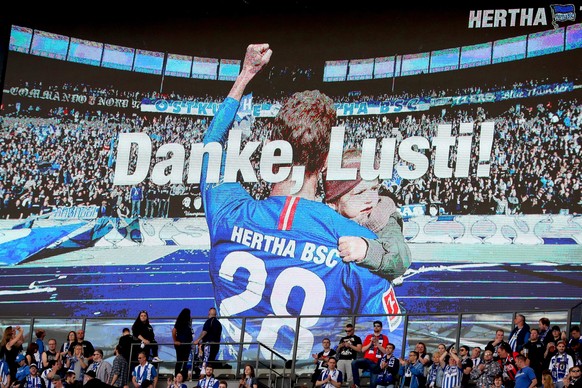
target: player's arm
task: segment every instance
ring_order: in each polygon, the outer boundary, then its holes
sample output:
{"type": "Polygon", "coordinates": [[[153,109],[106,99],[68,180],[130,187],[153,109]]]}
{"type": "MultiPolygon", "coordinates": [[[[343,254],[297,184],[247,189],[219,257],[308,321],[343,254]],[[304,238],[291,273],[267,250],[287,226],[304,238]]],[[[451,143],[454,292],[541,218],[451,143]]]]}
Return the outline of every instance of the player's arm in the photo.
{"type": "Polygon", "coordinates": [[[248,84],[261,69],[269,62],[272,52],[268,44],[250,44],[247,48],[241,72],[237,77],[227,97],[214,117],[209,128],[206,132],[203,140],[204,144],[212,142],[217,142],[224,144],[229,127],[230,128],[236,112],[236,108],[248,84]],[[236,105],[235,109],[225,109],[233,104],[236,105]]]}
{"type": "Polygon", "coordinates": [[[228,97],[232,98],[238,101],[241,99],[245,89],[248,84],[254,77],[269,61],[273,51],[270,49],[268,44],[264,43],[265,44],[250,44],[247,48],[241,72],[235,81],[228,95],[228,97]]]}
{"type": "MultiPolygon", "coordinates": [[[[247,47],[242,69],[234,83],[227,97],[220,106],[204,135],[203,142],[205,146],[211,143],[217,143],[223,146],[227,140],[229,130],[232,126],[239,104],[241,98],[247,85],[262,68],[269,62],[272,52],[268,44],[252,44],[247,47]]],[[[211,207],[212,202],[209,198],[211,189],[207,180],[209,160],[209,155],[205,153],[203,156],[201,180],[200,186],[208,223],[212,221],[211,214],[213,211],[211,207]]],[[[221,176],[223,172],[224,165],[221,165],[221,176]]]]}

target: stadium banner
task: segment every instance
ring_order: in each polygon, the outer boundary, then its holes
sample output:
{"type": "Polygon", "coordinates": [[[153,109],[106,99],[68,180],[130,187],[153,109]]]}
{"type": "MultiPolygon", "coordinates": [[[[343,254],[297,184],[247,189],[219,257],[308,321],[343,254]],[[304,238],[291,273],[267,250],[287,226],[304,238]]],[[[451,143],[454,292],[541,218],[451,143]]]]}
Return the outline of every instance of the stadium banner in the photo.
{"type": "MultiPolygon", "coordinates": [[[[456,105],[482,103],[489,103],[506,100],[571,92],[574,86],[572,82],[547,85],[541,85],[531,88],[518,88],[488,93],[479,93],[467,95],[446,97],[435,99],[428,98],[400,99],[391,101],[340,103],[335,104],[338,116],[352,116],[425,111],[431,107],[447,105],[456,105]]],[[[220,104],[215,102],[180,101],[160,99],[154,100],[146,99],[142,101],[116,98],[79,93],[69,93],[38,89],[32,89],[21,87],[12,87],[7,93],[16,96],[85,105],[110,107],[139,109],[143,112],[180,114],[181,115],[207,116],[213,117],[220,104]]],[[[252,105],[252,113],[254,117],[275,117],[280,108],[280,104],[270,104],[266,103],[252,105]]]]}
{"type": "MultiPolygon", "coordinates": [[[[371,102],[337,103],[335,105],[338,116],[350,116],[371,115],[425,111],[431,107],[431,103],[430,98],[415,98],[413,99],[398,99],[393,101],[371,102]]],[[[170,101],[161,99],[153,101],[145,100],[141,102],[141,111],[145,112],[162,113],[169,113],[183,115],[208,116],[214,116],[220,104],[218,103],[207,103],[192,101],[170,101]]],[[[256,104],[252,106],[252,113],[254,117],[275,117],[280,109],[280,104],[256,104]]]]}
{"type": "MultiPolygon", "coordinates": [[[[163,320],[159,342],[171,343],[171,321],[187,306],[195,317],[207,317],[209,307],[217,307],[224,343],[245,342],[244,355],[250,359],[261,343],[310,370],[324,338],[332,336],[334,347],[346,323],[354,322],[362,337],[378,319],[399,354],[407,354],[411,336],[429,336],[431,346],[455,342],[459,336],[423,313],[457,324],[459,313],[474,317],[463,337],[476,347],[491,335],[492,323],[479,315],[536,310],[533,321],[553,311],[570,311],[581,303],[582,247],[581,133],[582,123],[582,19],[576,7],[532,6],[525,2],[500,9],[463,4],[458,12],[395,9],[360,18],[349,12],[349,24],[370,31],[363,36],[326,16],[286,32],[264,25],[269,48],[246,41],[257,23],[243,23],[240,34],[224,37],[224,26],[195,25],[178,35],[172,22],[145,30],[139,39],[123,28],[87,28],[81,39],[67,22],[41,32],[36,25],[11,27],[0,115],[0,317],[48,317],[74,319],[133,320],[143,310],[163,320]],[[134,70],[134,54],[157,52],[134,70]],[[104,30],[125,37],[123,47],[104,30]],[[405,313],[420,319],[402,319],[405,313]]],[[[236,346],[221,346],[219,359],[236,360],[239,356],[236,346]]]]}
{"type": "Polygon", "coordinates": [[[542,96],[550,94],[558,94],[572,91],[574,87],[573,83],[569,82],[563,82],[565,83],[560,83],[545,85],[540,85],[530,88],[515,88],[510,90],[506,90],[488,93],[484,93],[452,97],[451,105],[456,105],[480,103],[495,102],[507,100],[538,96],[542,96]]]}
{"type": "Polygon", "coordinates": [[[33,88],[14,86],[4,90],[4,94],[37,100],[44,100],[79,105],[84,105],[100,107],[106,107],[125,108],[138,109],[140,105],[141,101],[133,99],[99,95],[82,92],[73,93],[59,90],[46,89],[41,87],[37,88],[33,88]]]}
{"type": "Polygon", "coordinates": [[[84,219],[88,220],[97,218],[99,209],[98,206],[73,206],[71,207],[57,207],[49,214],[49,218],[57,220],[70,219],[84,219]]]}

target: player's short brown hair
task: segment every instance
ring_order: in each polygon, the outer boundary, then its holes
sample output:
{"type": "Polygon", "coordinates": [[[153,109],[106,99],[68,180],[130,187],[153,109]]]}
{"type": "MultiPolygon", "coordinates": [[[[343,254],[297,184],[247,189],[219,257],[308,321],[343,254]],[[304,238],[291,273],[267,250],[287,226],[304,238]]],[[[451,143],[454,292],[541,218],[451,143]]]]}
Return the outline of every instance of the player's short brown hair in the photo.
{"type": "Polygon", "coordinates": [[[285,101],[274,120],[271,140],[284,140],[291,144],[293,151],[293,164],[304,166],[307,174],[312,174],[322,170],[325,165],[329,148],[331,129],[336,124],[336,111],[332,99],[318,90],[309,90],[295,93],[285,101]]]}

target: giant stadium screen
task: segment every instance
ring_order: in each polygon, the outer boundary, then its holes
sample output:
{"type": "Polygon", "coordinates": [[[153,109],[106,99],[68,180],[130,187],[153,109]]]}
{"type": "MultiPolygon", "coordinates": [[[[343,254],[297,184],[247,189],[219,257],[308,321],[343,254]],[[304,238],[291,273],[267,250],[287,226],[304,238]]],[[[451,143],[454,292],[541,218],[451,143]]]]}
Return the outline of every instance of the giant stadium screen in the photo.
{"type": "MultiPolygon", "coordinates": [[[[580,64],[582,56],[581,16],[543,6],[512,19],[520,7],[495,13],[468,5],[458,13],[419,11],[404,18],[395,11],[376,17],[350,19],[354,29],[333,21],[297,25],[237,23],[240,33],[229,35],[221,24],[198,21],[185,31],[174,24],[132,30],[97,28],[73,29],[67,24],[16,23],[11,25],[2,97],[0,153],[0,275],[0,317],[132,319],[145,309],[153,317],[171,318],[188,305],[194,316],[204,317],[212,305],[225,320],[224,341],[263,343],[285,356],[309,363],[332,327],[341,328],[350,318],[362,322],[381,319],[391,342],[402,343],[407,314],[450,314],[487,312],[569,310],[580,303],[582,251],[580,134],[582,119],[580,64]],[[273,55],[245,62],[248,44],[268,43],[273,55]],[[340,241],[361,250],[349,251],[340,241]],[[289,340],[299,338],[298,348],[289,340]]],[[[223,358],[237,356],[225,347],[223,358]]]]}

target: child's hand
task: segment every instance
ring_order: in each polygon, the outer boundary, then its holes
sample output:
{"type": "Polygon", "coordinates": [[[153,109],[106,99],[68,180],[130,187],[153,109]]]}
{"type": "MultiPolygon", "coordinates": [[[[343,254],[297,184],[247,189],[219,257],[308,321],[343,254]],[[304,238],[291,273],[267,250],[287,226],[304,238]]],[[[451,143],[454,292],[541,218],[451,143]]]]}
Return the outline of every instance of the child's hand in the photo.
{"type": "Polygon", "coordinates": [[[358,262],[363,260],[368,250],[368,246],[366,242],[363,238],[354,236],[341,236],[339,240],[338,248],[340,256],[344,262],[358,262]]]}

